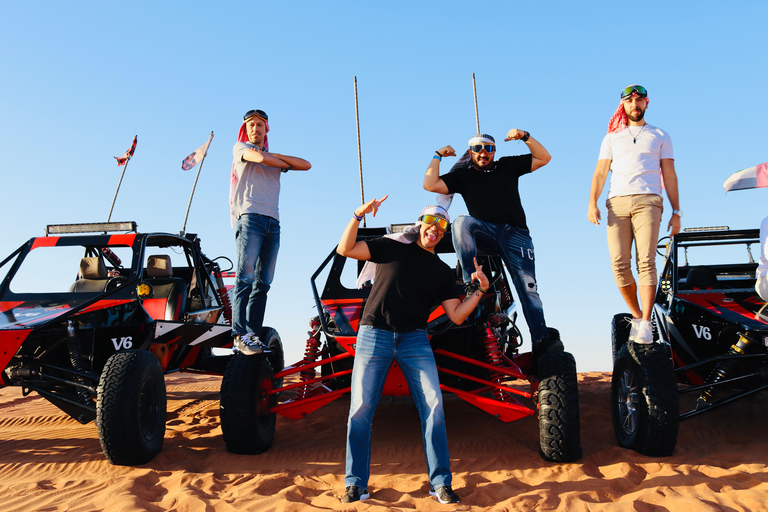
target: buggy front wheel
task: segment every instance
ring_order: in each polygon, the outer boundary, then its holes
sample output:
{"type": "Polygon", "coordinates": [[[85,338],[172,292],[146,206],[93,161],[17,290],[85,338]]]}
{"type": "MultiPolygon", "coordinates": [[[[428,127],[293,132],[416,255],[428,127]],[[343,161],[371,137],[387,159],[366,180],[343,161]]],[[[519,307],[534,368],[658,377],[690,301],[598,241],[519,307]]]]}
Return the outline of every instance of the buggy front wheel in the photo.
{"type": "Polygon", "coordinates": [[[648,456],[667,456],[672,454],[676,444],[679,422],[679,407],[676,381],[666,346],[659,344],[641,345],[634,343],[629,343],[621,348],[614,364],[611,395],[612,405],[612,416],[615,434],[619,445],[631,449],[648,456]]]}
{"type": "Polygon", "coordinates": [[[574,462],[582,456],[582,448],[580,438],[580,428],[577,373],[575,360],[572,354],[565,352],[548,352],[539,357],[538,366],[539,387],[538,391],[540,442],[540,454],[545,460],[553,462],[574,462]]]}
{"type": "Polygon", "coordinates": [[[96,422],[100,441],[104,454],[111,463],[117,465],[140,465],[150,461],[160,452],[164,438],[166,415],[166,392],[163,374],[160,363],[155,355],[145,350],[128,350],[114,353],[107,361],[101,375],[97,391],[97,415],[96,422]]]}

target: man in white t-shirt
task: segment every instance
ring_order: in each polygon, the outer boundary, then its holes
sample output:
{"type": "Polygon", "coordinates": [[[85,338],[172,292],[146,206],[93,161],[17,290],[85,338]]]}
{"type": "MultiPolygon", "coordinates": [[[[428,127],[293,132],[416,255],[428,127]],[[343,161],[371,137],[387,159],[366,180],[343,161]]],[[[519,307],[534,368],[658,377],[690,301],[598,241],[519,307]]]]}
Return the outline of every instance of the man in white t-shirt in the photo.
{"type": "Polygon", "coordinates": [[[616,283],[633,317],[629,338],[637,343],[648,344],[653,343],[651,316],[657,282],[655,254],[663,210],[662,188],[664,188],[673,210],[668,226],[672,237],[679,232],[682,214],[679,203],[677,178],[671,140],[666,132],[647,123],[643,118],[649,102],[646,89],[638,85],[630,85],[622,91],[620,104],[610,121],[607,135],[603,139],[591,186],[588,214],[589,221],[599,226],[601,213],[597,204],[609,172],[613,171],[606,203],[608,243],[611,263],[616,283]],[[638,281],[633,278],[631,267],[632,242],[635,244],[638,281]]]}

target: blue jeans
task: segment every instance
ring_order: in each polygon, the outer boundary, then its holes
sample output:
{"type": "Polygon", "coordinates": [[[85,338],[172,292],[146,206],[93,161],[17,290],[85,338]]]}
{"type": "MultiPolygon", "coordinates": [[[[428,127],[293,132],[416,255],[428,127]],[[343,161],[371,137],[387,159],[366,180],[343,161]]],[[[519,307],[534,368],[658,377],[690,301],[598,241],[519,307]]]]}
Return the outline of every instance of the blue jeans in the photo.
{"type": "Polygon", "coordinates": [[[497,254],[502,257],[515,287],[527,323],[530,329],[534,348],[540,340],[548,335],[543,309],[543,305],[537,290],[535,271],[534,250],[532,240],[527,229],[518,228],[505,224],[488,223],[469,216],[461,215],[452,224],[452,238],[462,267],[464,283],[471,283],[471,275],[475,269],[473,260],[479,249],[486,254],[497,254]]]}
{"type": "Polygon", "coordinates": [[[237,220],[236,231],[236,250],[238,259],[234,292],[232,336],[242,335],[250,331],[258,336],[261,332],[266,308],[267,293],[273,280],[280,241],[280,224],[276,219],[258,214],[244,214],[237,220]]]}
{"type": "Polygon", "coordinates": [[[357,337],[356,349],[351,386],[350,408],[347,433],[345,486],[354,485],[367,490],[370,468],[372,423],[391,364],[396,361],[405,377],[420,417],[424,450],[427,463],[429,480],[432,488],[452,484],[442,396],[439,386],[438,374],[433,354],[426,331],[420,330],[402,333],[390,332],[361,324],[357,337]]]}

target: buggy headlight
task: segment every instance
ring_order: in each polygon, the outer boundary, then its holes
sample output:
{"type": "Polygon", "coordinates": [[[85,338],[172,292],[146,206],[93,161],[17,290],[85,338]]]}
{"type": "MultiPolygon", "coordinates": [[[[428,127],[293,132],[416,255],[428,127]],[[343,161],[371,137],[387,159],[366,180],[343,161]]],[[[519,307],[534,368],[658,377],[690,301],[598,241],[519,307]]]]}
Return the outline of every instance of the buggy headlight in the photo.
{"type": "Polygon", "coordinates": [[[150,284],[145,282],[141,282],[141,283],[137,285],[137,293],[139,300],[143,300],[151,298],[153,295],[153,288],[150,284]]]}
{"type": "Polygon", "coordinates": [[[764,336],[763,339],[763,345],[766,347],[768,347],[768,336],[764,336]]]}

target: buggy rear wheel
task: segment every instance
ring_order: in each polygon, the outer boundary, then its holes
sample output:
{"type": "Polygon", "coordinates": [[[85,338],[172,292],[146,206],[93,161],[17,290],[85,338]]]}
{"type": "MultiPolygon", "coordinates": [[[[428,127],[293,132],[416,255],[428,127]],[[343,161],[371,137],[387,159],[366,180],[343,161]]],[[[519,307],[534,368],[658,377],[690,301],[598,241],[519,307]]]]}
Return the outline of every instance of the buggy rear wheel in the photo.
{"type": "Polygon", "coordinates": [[[113,354],[107,361],[101,374],[97,392],[97,415],[96,422],[100,441],[104,454],[111,463],[117,465],[140,465],[150,461],[160,452],[164,438],[166,415],[166,391],[162,369],[157,357],[151,353],[143,350],[127,350],[113,354]]]}
{"type": "Polygon", "coordinates": [[[276,425],[276,414],[269,411],[277,402],[277,396],[272,394],[274,374],[271,366],[264,357],[257,355],[247,356],[237,353],[228,364],[222,380],[220,404],[220,413],[223,437],[228,452],[240,454],[259,454],[270,448],[273,442],[276,425]]]}
{"type": "Polygon", "coordinates": [[[615,362],[621,348],[628,343],[631,326],[632,315],[628,313],[615,314],[612,320],[611,327],[612,355],[612,361],[615,362]]]}
{"type": "Polygon", "coordinates": [[[574,462],[582,456],[580,436],[580,427],[578,393],[578,383],[575,359],[569,352],[548,352],[539,357],[538,368],[539,386],[538,390],[540,443],[540,454],[546,460],[554,462],[574,462]]]}
{"type": "Polygon", "coordinates": [[[615,434],[619,445],[631,449],[648,456],[667,456],[672,454],[676,445],[679,423],[679,406],[676,380],[667,348],[662,344],[640,345],[628,342],[620,351],[614,364],[611,395],[612,403],[612,415],[615,434]]]}

